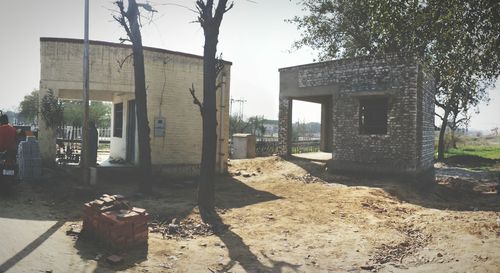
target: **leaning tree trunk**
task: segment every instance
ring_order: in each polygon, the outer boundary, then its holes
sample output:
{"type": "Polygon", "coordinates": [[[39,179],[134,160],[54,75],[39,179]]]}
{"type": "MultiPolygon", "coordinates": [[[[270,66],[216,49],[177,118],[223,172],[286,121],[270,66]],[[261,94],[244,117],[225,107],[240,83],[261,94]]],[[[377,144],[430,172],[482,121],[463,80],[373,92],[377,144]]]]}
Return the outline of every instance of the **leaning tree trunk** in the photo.
{"type": "Polygon", "coordinates": [[[442,124],[440,130],[438,142],[438,156],[437,160],[439,161],[443,161],[444,159],[444,149],[445,143],[444,139],[447,125],[448,123],[448,119],[450,112],[449,110],[445,109],[445,111],[444,115],[442,119],[442,124]]]}
{"type": "Polygon", "coordinates": [[[138,18],[138,7],[135,0],[129,0],[128,16],[130,24],[130,30],[132,45],[134,69],[135,93],[137,124],[138,135],[139,165],[141,174],[143,178],[139,186],[142,191],[148,193],[152,191],[152,174],[151,159],[150,136],[150,131],[147,112],[147,99],[145,77],[145,72],[142,40],[138,18]]]}

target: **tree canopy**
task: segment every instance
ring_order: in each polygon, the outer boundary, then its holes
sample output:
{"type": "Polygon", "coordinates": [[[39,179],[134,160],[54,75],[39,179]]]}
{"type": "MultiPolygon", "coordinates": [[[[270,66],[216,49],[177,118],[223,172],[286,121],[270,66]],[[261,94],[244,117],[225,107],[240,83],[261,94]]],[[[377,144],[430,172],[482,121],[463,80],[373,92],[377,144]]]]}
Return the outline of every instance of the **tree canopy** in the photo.
{"type": "Polygon", "coordinates": [[[328,1],[302,0],[303,8],[310,13],[302,17],[297,16],[289,21],[298,25],[303,37],[294,44],[297,48],[308,46],[318,51],[320,60],[334,59],[340,57],[352,57],[392,53],[406,55],[419,55],[434,75],[440,92],[437,97],[444,104],[453,99],[448,93],[463,91],[472,95],[468,99],[473,103],[484,98],[481,92],[494,81],[500,72],[500,2],[492,0],[452,0],[448,1],[432,0],[332,0],[328,1]]]}
{"type": "MultiPolygon", "coordinates": [[[[40,102],[39,101],[39,90],[35,90],[24,97],[23,101],[20,102],[19,109],[19,113],[25,122],[36,124],[37,122],[40,102]]],[[[83,126],[83,112],[82,101],[76,101],[64,100],[59,102],[62,110],[63,119],[62,122],[67,125],[79,126],[83,126]]],[[[111,103],[96,101],[90,101],[90,120],[94,121],[97,127],[110,127],[111,123],[111,103]]]]}
{"type": "MultiPolygon", "coordinates": [[[[97,127],[106,128],[111,126],[111,103],[107,103],[98,101],[91,101],[89,109],[90,111],[89,115],[89,119],[95,123],[97,127]]],[[[83,109],[82,105],[83,101],[63,101],[62,104],[64,109],[63,114],[64,118],[64,122],[66,125],[81,126],[83,125],[83,109]]]]}
{"type": "Polygon", "coordinates": [[[293,44],[297,48],[307,46],[317,51],[320,61],[342,57],[351,57],[386,54],[413,55],[421,59],[436,81],[436,105],[444,110],[444,114],[439,116],[443,120],[442,127],[446,127],[450,115],[468,111],[487,99],[486,89],[493,85],[500,72],[500,2],[493,0],[355,0],[302,0],[303,10],[309,13],[303,16],[297,16],[288,21],[297,25],[302,34],[301,39],[293,44]]]}
{"type": "Polygon", "coordinates": [[[29,94],[24,96],[23,100],[20,102],[19,109],[19,113],[23,118],[26,122],[33,124],[37,123],[38,119],[39,103],[39,92],[38,90],[34,90],[29,94]]]}

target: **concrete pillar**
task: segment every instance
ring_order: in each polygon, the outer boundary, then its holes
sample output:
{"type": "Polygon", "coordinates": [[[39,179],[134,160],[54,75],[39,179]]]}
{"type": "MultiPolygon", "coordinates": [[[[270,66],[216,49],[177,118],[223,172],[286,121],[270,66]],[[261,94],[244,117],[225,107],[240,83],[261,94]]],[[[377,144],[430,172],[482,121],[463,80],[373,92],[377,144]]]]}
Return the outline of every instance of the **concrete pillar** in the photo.
{"type": "Polygon", "coordinates": [[[328,96],[321,104],[321,126],[320,147],[320,151],[325,152],[332,152],[332,98],[328,96]]]}
{"type": "Polygon", "coordinates": [[[280,97],[279,102],[279,138],[278,154],[281,156],[287,156],[291,154],[292,125],[292,105],[293,99],[286,97],[280,97]]]}
{"type": "MultiPolygon", "coordinates": [[[[51,166],[55,165],[56,153],[56,134],[54,128],[48,128],[43,118],[41,112],[41,108],[39,109],[39,127],[38,138],[42,160],[44,166],[51,166]]],[[[39,94],[39,102],[41,107],[42,100],[44,96],[48,93],[49,89],[41,84],[39,94]]],[[[58,96],[58,90],[53,90],[56,97],[58,96]]]]}

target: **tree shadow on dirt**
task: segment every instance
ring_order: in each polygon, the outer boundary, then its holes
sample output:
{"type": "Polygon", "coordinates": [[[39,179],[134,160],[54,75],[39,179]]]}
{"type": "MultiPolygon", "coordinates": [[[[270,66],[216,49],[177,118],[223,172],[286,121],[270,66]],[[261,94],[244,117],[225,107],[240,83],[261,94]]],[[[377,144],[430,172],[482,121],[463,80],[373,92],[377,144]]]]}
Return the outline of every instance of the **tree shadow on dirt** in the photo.
{"type": "Polygon", "coordinates": [[[147,260],[148,252],[148,244],[143,244],[126,249],[114,249],[106,245],[101,241],[100,241],[87,235],[85,236],[80,236],[75,243],[75,248],[77,249],[77,253],[83,261],[96,261],[96,267],[94,272],[111,272],[122,271],[133,267],[142,262],[147,260]],[[122,261],[114,264],[106,260],[110,255],[117,255],[123,259],[122,261]]]}
{"type": "MultiPolygon", "coordinates": [[[[23,183],[11,197],[0,200],[5,207],[0,208],[0,218],[9,218],[25,220],[59,220],[56,231],[68,223],[80,221],[84,203],[92,200],[104,193],[113,194],[122,194],[130,201],[133,206],[145,208],[153,218],[164,220],[183,219],[192,214],[197,205],[195,200],[196,194],[196,183],[179,183],[179,181],[156,181],[154,194],[146,195],[137,193],[138,180],[134,177],[121,177],[120,179],[106,180],[94,187],[82,186],[78,183],[79,171],[75,170],[69,173],[57,173],[34,183],[23,183]]],[[[99,242],[85,238],[78,238],[74,246],[82,261],[91,263],[96,260],[97,266],[94,272],[113,272],[127,269],[147,259],[148,247],[142,248],[135,248],[122,252],[111,249],[99,242]],[[110,254],[118,254],[124,257],[124,262],[118,265],[109,265],[105,260],[110,254]]],[[[282,198],[273,194],[255,189],[229,176],[221,176],[217,178],[216,189],[216,206],[222,210],[228,210],[280,199],[282,198]]],[[[227,231],[219,235],[227,247],[232,261],[238,262],[245,268],[254,268],[261,272],[280,272],[279,268],[287,266],[293,268],[294,265],[268,259],[274,265],[270,267],[261,264],[240,236],[231,231],[227,231]]],[[[31,253],[23,250],[20,254],[13,253],[13,257],[5,266],[9,266],[24,253],[31,253]]],[[[219,217],[218,225],[224,225],[219,217]]]]}
{"type": "Polygon", "coordinates": [[[339,184],[347,186],[357,186],[376,187],[381,188],[393,196],[402,201],[430,208],[463,211],[500,211],[500,195],[493,193],[491,188],[482,189],[473,183],[467,182],[459,178],[452,178],[438,177],[434,183],[430,183],[417,180],[413,181],[410,179],[369,175],[356,173],[342,174],[333,174],[328,172],[325,163],[316,162],[309,160],[291,157],[286,159],[290,163],[295,164],[307,171],[313,176],[318,178],[330,184],[339,184]]]}
{"type": "Polygon", "coordinates": [[[34,240],[19,251],[10,258],[1,264],[0,265],[0,272],[5,272],[10,269],[23,259],[34,251],[55,233],[60,227],[64,225],[64,221],[58,221],[43,233],[34,240]]]}
{"type": "MultiPolygon", "coordinates": [[[[144,208],[149,213],[152,222],[168,224],[174,221],[179,222],[191,216],[196,209],[197,205],[195,201],[196,193],[196,184],[191,182],[185,183],[181,181],[156,181],[154,194],[145,195],[136,192],[136,181],[130,180],[123,180],[119,183],[109,183],[99,186],[99,192],[105,192],[109,194],[123,194],[133,206],[144,208]]],[[[97,241],[83,237],[74,244],[83,261],[98,260],[96,272],[106,272],[110,270],[124,270],[144,261],[147,260],[148,248],[132,248],[127,251],[116,251],[97,241]],[[106,257],[113,254],[123,255],[124,261],[121,265],[110,265],[104,261],[106,257]],[[102,256],[102,260],[95,257],[102,256]]],[[[223,211],[269,201],[277,200],[282,198],[268,192],[257,190],[229,176],[219,176],[216,183],[216,205],[218,209],[223,211]]],[[[254,263],[258,265],[258,260],[243,242],[242,238],[228,230],[221,238],[226,245],[229,253],[243,253],[244,259],[239,263],[249,266],[254,263]]],[[[267,270],[257,272],[277,272],[264,267],[255,267],[267,270]]],[[[222,220],[218,218],[216,226],[223,226],[222,220]]],[[[179,228],[183,228],[182,224],[179,228]]]]}
{"type": "Polygon", "coordinates": [[[268,192],[255,189],[240,181],[229,176],[221,176],[217,183],[216,188],[216,207],[223,209],[228,209],[239,208],[264,202],[267,202],[281,199],[283,198],[268,192]]]}
{"type": "Polygon", "coordinates": [[[249,246],[244,243],[243,239],[236,233],[229,229],[217,212],[211,212],[203,214],[203,217],[206,222],[213,226],[215,233],[226,246],[230,260],[227,264],[222,265],[221,268],[218,268],[217,272],[230,272],[233,267],[238,264],[247,272],[277,273],[281,273],[284,268],[287,268],[297,272],[300,265],[297,265],[283,261],[274,260],[264,254],[263,256],[267,259],[270,266],[263,264],[255,254],[251,251],[249,246]]]}

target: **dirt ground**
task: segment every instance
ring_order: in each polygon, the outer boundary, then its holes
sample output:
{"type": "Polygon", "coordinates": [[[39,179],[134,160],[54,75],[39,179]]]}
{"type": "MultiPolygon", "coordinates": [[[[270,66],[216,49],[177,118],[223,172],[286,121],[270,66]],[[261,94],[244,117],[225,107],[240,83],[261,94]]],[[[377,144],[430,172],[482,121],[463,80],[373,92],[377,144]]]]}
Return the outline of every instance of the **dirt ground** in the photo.
{"type": "Polygon", "coordinates": [[[3,221],[54,221],[57,231],[40,242],[41,248],[52,240],[53,248],[38,254],[39,265],[34,260],[25,266],[20,265],[36,251],[7,253],[3,262],[0,254],[0,271],[15,272],[61,272],[53,268],[66,268],[75,272],[341,272],[500,272],[500,197],[494,192],[499,178],[498,173],[476,171],[440,164],[436,166],[438,183],[431,187],[417,187],[409,181],[389,179],[336,175],[328,174],[324,163],[298,159],[285,160],[277,157],[268,157],[248,160],[231,160],[230,175],[219,179],[217,186],[217,205],[220,222],[214,230],[201,224],[194,201],[195,187],[192,181],[162,183],[151,197],[134,194],[135,184],[112,181],[93,190],[75,186],[71,173],[55,173],[36,183],[20,185],[12,197],[3,197],[0,203],[0,226],[3,221]],[[133,251],[113,251],[95,242],[78,238],[75,234],[64,234],[72,228],[79,229],[82,205],[102,193],[123,194],[136,206],[146,208],[151,214],[150,236],[147,248],[133,251]],[[120,254],[125,261],[118,265],[109,265],[104,258],[111,254],[120,254]],[[180,227],[173,231],[169,229],[169,223],[175,223],[180,227]],[[58,256],[50,251],[63,252],[71,258],[58,256]],[[59,178],[62,174],[67,178],[63,183],[59,178]],[[43,258],[52,255],[49,263],[43,258]],[[57,235],[58,240],[50,239],[57,235]]]}

